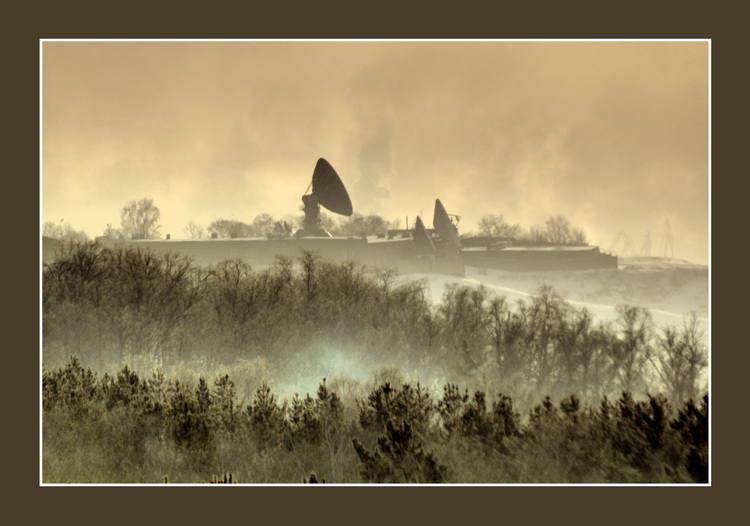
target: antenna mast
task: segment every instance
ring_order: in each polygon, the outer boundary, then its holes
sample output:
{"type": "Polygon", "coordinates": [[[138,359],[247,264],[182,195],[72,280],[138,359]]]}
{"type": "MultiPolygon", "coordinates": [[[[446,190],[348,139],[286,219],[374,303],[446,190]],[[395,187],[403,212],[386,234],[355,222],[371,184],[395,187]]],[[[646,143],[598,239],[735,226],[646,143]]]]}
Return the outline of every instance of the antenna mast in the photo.
{"type": "Polygon", "coordinates": [[[673,240],[672,236],[671,227],[669,220],[665,220],[663,231],[661,247],[661,256],[666,258],[667,257],[674,258],[673,240]]]}

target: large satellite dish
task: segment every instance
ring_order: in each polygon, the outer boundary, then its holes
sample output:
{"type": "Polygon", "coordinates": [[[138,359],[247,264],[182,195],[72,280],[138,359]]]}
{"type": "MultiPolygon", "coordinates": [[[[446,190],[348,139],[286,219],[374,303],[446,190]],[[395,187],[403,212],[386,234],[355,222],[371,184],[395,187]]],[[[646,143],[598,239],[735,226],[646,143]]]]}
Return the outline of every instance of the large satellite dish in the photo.
{"type": "Polygon", "coordinates": [[[315,167],[310,185],[312,189],[311,193],[301,196],[304,205],[302,209],[305,215],[302,228],[295,233],[295,237],[331,237],[331,235],[322,225],[320,217],[320,206],[323,206],[332,212],[349,217],[354,213],[349,195],[340,178],[332,166],[324,159],[320,157],[315,167]]]}
{"type": "Polygon", "coordinates": [[[431,253],[435,253],[435,248],[433,243],[426,229],[424,224],[419,216],[417,216],[416,221],[415,228],[413,232],[414,240],[416,245],[424,249],[425,249],[431,253]]]}
{"type": "Polygon", "coordinates": [[[461,249],[461,242],[458,236],[458,232],[450,217],[439,199],[436,199],[434,212],[433,225],[437,233],[445,240],[454,245],[457,249],[461,249]]]}
{"type": "Polygon", "coordinates": [[[342,181],[332,166],[323,157],[317,161],[312,178],[312,194],[317,196],[319,204],[323,206],[332,212],[346,216],[350,216],[354,213],[351,201],[347,191],[342,181]]]}

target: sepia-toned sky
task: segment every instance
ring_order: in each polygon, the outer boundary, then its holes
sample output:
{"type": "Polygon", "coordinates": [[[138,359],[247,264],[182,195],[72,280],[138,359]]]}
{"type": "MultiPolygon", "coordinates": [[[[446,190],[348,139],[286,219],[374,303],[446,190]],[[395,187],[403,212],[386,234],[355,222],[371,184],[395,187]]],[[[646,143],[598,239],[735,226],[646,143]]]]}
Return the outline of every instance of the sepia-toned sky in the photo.
{"type": "Polygon", "coordinates": [[[459,232],[476,231],[479,217],[494,213],[522,226],[541,225],[551,215],[564,215],[588,234],[590,242],[608,250],[621,231],[628,235],[638,250],[650,234],[652,255],[659,257],[666,221],[670,228],[675,257],[707,265],[709,233],[708,116],[708,42],[528,42],[322,42],[142,42],[47,42],[42,47],[42,221],[65,222],[93,237],[102,234],[107,224],[119,226],[119,210],[129,201],[150,196],[161,211],[162,232],[180,239],[189,220],[205,226],[218,217],[248,221],[263,212],[279,217],[299,211],[317,159],[324,156],[338,172],[349,191],[355,212],[376,213],[403,223],[419,214],[431,226],[435,198],[440,198],[449,213],[461,216],[459,232]]]}

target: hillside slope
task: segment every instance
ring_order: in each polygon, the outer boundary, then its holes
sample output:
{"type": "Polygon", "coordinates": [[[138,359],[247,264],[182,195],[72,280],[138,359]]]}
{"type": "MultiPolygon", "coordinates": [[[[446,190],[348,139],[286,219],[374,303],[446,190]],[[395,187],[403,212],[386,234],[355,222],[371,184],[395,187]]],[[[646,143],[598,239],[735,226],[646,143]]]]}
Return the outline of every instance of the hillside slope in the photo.
{"type": "Polygon", "coordinates": [[[410,274],[400,279],[422,279],[428,284],[433,302],[439,302],[447,284],[456,283],[471,286],[484,286],[490,293],[504,296],[512,300],[526,300],[537,293],[540,286],[549,284],[562,297],[577,307],[585,307],[600,320],[610,320],[616,317],[615,306],[622,304],[638,306],[649,309],[657,325],[681,325],[683,318],[694,312],[705,325],[708,320],[709,312],[709,278],[708,267],[693,264],[680,260],[661,258],[621,258],[619,270],[557,271],[522,273],[467,267],[465,278],[432,274],[410,274]]]}

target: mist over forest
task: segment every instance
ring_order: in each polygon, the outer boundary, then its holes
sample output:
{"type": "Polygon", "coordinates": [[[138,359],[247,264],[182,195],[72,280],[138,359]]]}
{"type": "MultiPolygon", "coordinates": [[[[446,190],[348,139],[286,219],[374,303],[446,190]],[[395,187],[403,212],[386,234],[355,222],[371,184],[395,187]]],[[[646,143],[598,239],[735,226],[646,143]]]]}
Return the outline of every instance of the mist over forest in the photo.
{"type": "MultiPolygon", "coordinates": [[[[63,244],[56,260],[43,266],[43,354],[47,471],[53,481],[70,476],[93,477],[92,481],[119,480],[161,482],[162,475],[196,483],[222,473],[214,462],[232,466],[237,461],[218,453],[241,442],[287,466],[289,450],[270,452],[264,444],[268,434],[295,441],[294,433],[312,433],[304,443],[318,444],[320,429],[294,419],[322,420],[322,404],[336,414],[337,454],[318,467],[301,444],[306,467],[286,482],[325,472],[329,482],[405,481],[474,482],[545,481],[693,481],[686,455],[700,454],[701,445],[684,443],[669,419],[698,418],[702,411],[697,404],[707,393],[708,339],[699,312],[656,322],[649,309],[637,305],[617,304],[608,317],[566,300],[551,285],[541,285],[526,298],[500,294],[480,284],[444,281],[438,288],[425,277],[396,276],[386,269],[366,268],[354,263],[331,263],[310,252],[295,258],[279,258],[273,267],[255,270],[239,259],[204,268],[175,253],[160,254],[138,247],[105,248],[94,242],[63,244]],[[526,443],[539,411],[549,413],[553,427],[567,422],[561,415],[585,414],[617,400],[618,411],[643,411],[646,424],[660,418],[664,442],[653,462],[632,473],[621,466],[606,476],[591,466],[576,476],[568,470],[520,474],[509,466],[508,440],[526,443]],[[67,473],[57,448],[68,439],[51,422],[72,410],[94,428],[102,418],[119,418],[112,408],[147,416],[155,427],[146,433],[135,467],[125,451],[113,473],[104,464],[91,472],[67,473]],[[481,450],[503,459],[492,474],[465,466],[479,461],[471,454],[439,469],[429,462],[418,442],[444,448],[445,432],[457,439],[475,436],[477,424],[494,442],[481,450]],[[396,460],[381,474],[372,455],[381,435],[406,447],[424,464],[417,473],[405,474],[396,460]],[[161,448],[175,448],[182,460],[170,476],[151,473],[161,448]],[[214,420],[215,397],[223,397],[232,424],[228,428],[214,420]],[[493,406],[515,422],[512,433],[499,435],[493,406]],[[450,418],[479,419],[459,434],[451,433],[450,418]],[[163,398],[156,406],[144,406],[155,381],[163,398]],[[191,428],[198,413],[208,418],[198,430],[191,428]],[[446,395],[456,404],[449,419],[446,395]],[[245,428],[251,437],[231,434],[245,428]],[[176,395],[188,406],[174,406],[176,395]],[[402,401],[377,401],[385,395],[402,401]],[[406,413],[391,414],[399,404],[406,413]],[[356,446],[345,446],[354,437],[356,446]]],[[[665,274],[672,287],[687,286],[702,270],[679,268],[665,274]]],[[[252,475],[239,465],[229,470],[247,482],[283,481],[270,473],[252,475]]]]}
{"type": "Polygon", "coordinates": [[[709,482],[710,283],[709,192],[710,42],[704,41],[44,41],[41,45],[41,383],[42,483],[449,484],[485,483],[702,484],[709,482]],[[330,236],[353,254],[357,245],[407,248],[356,262],[285,244],[291,251],[265,261],[248,247],[278,247],[298,238],[330,236]],[[333,212],[314,191],[310,176],[323,160],[347,205],[333,212]],[[527,267],[532,259],[515,259],[523,250],[562,254],[572,266],[527,267]],[[515,260],[515,268],[487,265],[486,254],[515,260]],[[450,235],[428,219],[434,202],[450,235]],[[411,270],[382,263],[408,259],[411,270]]]}

